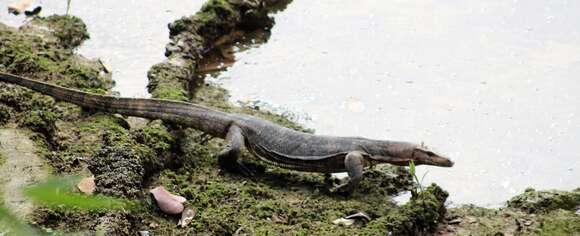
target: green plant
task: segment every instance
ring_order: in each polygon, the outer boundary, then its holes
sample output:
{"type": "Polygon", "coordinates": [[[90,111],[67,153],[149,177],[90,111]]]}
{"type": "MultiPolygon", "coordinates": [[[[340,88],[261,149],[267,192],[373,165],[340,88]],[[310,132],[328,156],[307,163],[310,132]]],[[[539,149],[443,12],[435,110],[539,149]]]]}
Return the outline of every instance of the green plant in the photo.
{"type": "Polygon", "coordinates": [[[67,0],[67,4],[66,15],[69,15],[70,9],[71,0],[67,0]]]}
{"type": "MultiPolygon", "coordinates": [[[[74,185],[81,178],[72,176],[74,177],[66,177],[52,178],[42,183],[34,185],[25,189],[24,194],[38,204],[50,207],[62,207],[77,210],[102,211],[109,210],[135,210],[139,205],[133,201],[105,196],[88,196],[71,191],[74,185]]],[[[3,233],[8,233],[8,235],[43,235],[37,230],[23,222],[22,220],[15,216],[6,208],[0,206],[0,236],[3,233]]]]}
{"type": "Polygon", "coordinates": [[[422,180],[419,180],[416,174],[416,167],[413,160],[412,159],[409,163],[409,172],[415,181],[418,189],[419,189],[419,192],[421,192],[423,191],[423,187],[422,184],[425,177],[428,172],[428,171],[424,173],[421,179],[422,180]]]}
{"type": "Polygon", "coordinates": [[[105,210],[117,210],[121,209],[130,210],[137,205],[133,202],[128,200],[99,195],[95,196],[87,196],[80,193],[71,192],[73,184],[78,182],[79,177],[61,177],[49,179],[45,182],[32,186],[24,190],[26,196],[39,204],[51,207],[61,207],[72,208],[82,210],[100,211],[105,210]]]}

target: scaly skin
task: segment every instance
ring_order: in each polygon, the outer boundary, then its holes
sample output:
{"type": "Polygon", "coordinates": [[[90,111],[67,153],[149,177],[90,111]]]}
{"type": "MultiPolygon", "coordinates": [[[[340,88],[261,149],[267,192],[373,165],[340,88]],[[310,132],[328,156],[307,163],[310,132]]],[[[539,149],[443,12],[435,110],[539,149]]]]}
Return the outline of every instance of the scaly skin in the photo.
{"type": "Polygon", "coordinates": [[[412,161],[417,165],[424,164],[445,167],[453,167],[453,162],[447,158],[427,149],[422,145],[404,142],[374,140],[356,137],[342,137],[315,135],[296,131],[249,115],[221,112],[202,106],[190,103],[157,99],[131,98],[116,97],[93,94],[49,84],[6,73],[0,72],[0,81],[19,85],[50,96],[58,100],[72,103],[83,107],[130,116],[134,116],[152,119],[159,119],[187,126],[226,140],[227,144],[226,148],[218,154],[218,160],[222,168],[231,171],[240,171],[248,173],[250,171],[238,162],[239,153],[244,146],[251,152],[265,162],[279,167],[301,171],[329,173],[348,172],[350,179],[348,183],[337,187],[338,190],[349,192],[353,190],[361,180],[363,169],[368,166],[380,163],[388,163],[396,165],[407,165],[412,161]]]}

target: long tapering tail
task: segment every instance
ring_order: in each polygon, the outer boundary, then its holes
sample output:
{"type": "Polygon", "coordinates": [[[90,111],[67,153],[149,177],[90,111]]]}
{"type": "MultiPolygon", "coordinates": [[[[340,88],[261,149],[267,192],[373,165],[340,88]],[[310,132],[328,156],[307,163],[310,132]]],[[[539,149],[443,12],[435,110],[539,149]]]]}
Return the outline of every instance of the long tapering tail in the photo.
{"type": "Polygon", "coordinates": [[[132,98],[118,97],[95,94],[84,92],[30,79],[7,73],[0,72],[0,81],[22,86],[52,97],[57,100],[68,102],[84,107],[114,113],[118,113],[123,115],[134,116],[152,119],[160,119],[184,125],[206,132],[215,136],[221,137],[231,122],[231,118],[228,113],[213,110],[204,106],[183,102],[158,99],[132,98]]]}

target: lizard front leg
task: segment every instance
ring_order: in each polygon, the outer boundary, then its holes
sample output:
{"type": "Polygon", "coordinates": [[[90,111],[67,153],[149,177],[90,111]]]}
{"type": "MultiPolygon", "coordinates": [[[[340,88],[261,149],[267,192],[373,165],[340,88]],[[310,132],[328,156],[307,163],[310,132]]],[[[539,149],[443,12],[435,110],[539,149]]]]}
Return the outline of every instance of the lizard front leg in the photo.
{"type": "Polygon", "coordinates": [[[345,158],[344,163],[350,180],[346,183],[338,186],[332,189],[331,192],[341,192],[349,194],[356,188],[362,179],[363,175],[364,163],[364,158],[361,152],[355,151],[348,153],[345,158]]]}
{"type": "Polygon", "coordinates": [[[227,143],[225,148],[218,154],[218,162],[221,169],[230,172],[236,172],[246,176],[252,176],[255,174],[251,170],[238,161],[238,158],[241,152],[241,149],[244,145],[244,139],[241,128],[236,125],[231,125],[229,129],[225,139],[227,143]]]}

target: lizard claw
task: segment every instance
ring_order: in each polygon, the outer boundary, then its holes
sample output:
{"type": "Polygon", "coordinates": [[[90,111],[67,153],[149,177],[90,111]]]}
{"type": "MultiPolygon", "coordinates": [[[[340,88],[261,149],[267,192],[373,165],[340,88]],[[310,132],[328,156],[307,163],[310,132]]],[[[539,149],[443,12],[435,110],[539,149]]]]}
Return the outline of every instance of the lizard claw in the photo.
{"type": "Polygon", "coordinates": [[[237,172],[242,175],[246,177],[252,177],[256,176],[256,172],[251,169],[242,162],[238,162],[237,165],[237,172]]]}
{"type": "Polygon", "coordinates": [[[221,168],[222,170],[230,173],[234,173],[239,174],[245,177],[254,177],[256,174],[253,170],[249,168],[244,164],[240,162],[233,162],[235,163],[230,163],[226,164],[222,163],[221,168]]]}

